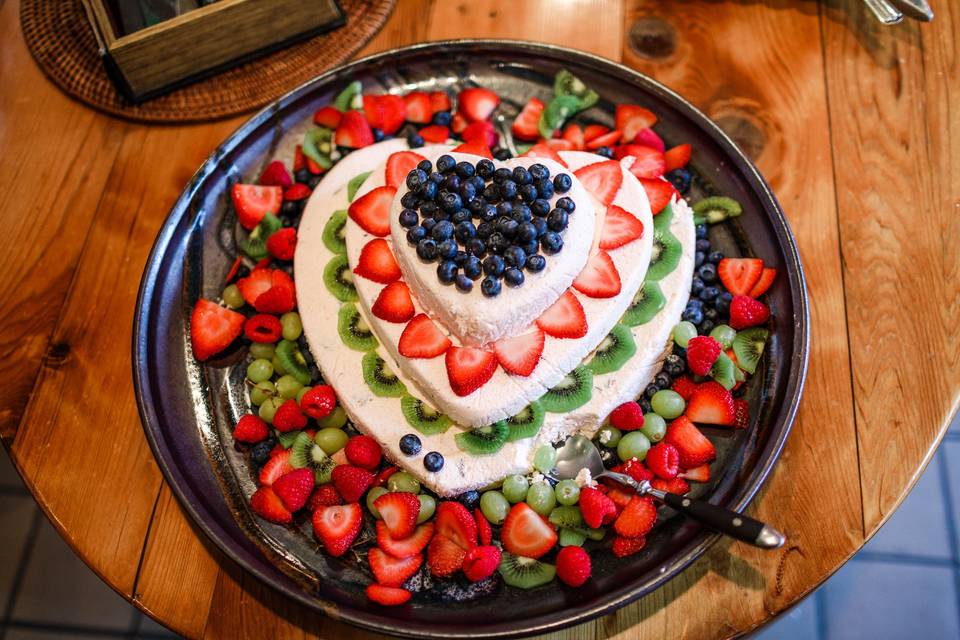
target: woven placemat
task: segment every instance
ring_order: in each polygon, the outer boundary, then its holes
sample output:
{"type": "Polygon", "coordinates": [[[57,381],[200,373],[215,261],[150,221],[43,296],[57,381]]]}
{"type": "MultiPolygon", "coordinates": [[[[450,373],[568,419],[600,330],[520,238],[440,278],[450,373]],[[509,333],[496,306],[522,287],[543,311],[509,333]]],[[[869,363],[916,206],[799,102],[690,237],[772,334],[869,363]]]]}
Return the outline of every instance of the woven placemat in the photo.
{"type": "Polygon", "coordinates": [[[147,122],[192,122],[218,119],[250,111],[269,103],[293,88],[350,58],[373,37],[389,17],[396,0],[339,0],[347,21],[344,26],[329,33],[317,36],[137,105],[124,99],[109,79],[99,54],[96,39],[80,0],[22,0],[20,10],[21,23],[27,46],[44,73],[68,94],[98,109],[123,118],[147,122]]]}

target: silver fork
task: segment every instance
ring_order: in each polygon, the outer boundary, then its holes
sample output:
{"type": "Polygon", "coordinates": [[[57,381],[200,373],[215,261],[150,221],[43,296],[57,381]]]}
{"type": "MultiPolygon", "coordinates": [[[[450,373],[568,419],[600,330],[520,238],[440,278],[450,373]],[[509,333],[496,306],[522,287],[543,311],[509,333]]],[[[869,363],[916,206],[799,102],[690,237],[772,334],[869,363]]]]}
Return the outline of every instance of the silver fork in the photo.
{"type": "Polygon", "coordinates": [[[933,19],[933,12],[927,0],[864,0],[868,7],[880,22],[887,25],[897,24],[902,21],[905,16],[921,21],[928,22],[933,19]]]}

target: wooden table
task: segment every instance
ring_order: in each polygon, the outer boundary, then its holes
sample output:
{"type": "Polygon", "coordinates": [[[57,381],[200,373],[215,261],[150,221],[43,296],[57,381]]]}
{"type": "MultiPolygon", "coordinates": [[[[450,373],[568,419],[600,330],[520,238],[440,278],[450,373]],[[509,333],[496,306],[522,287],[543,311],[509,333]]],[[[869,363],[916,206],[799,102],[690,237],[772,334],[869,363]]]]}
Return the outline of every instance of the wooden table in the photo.
{"type": "MultiPolygon", "coordinates": [[[[790,545],[773,554],[724,541],[665,587],[614,614],[557,636],[642,638],[731,636],[762,624],[818,586],[874,534],[913,486],[943,435],[960,396],[960,121],[960,63],[955,35],[960,32],[960,9],[950,1],[935,2],[935,22],[880,28],[857,0],[744,2],[628,0],[526,0],[522,2],[401,0],[399,9],[365,53],[425,40],[474,36],[520,38],[571,45],[628,64],[660,80],[694,102],[736,138],[770,181],[790,220],[804,258],[812,307],[812,347],[808,382],[798,422],[773,475],[750,510],[786,530],[790,545]]],[[[130,357],[132,315],[139,279],[156,231],[193,170],[243,119],[196,126],[140,126],[105,117],[67,98],[40,74],[25,48],[18,24],[18,1],[0,0],[0,192],[2,236],[0,433],[30,489],[67,541],[110,586],[164,624],[188,637],[342,637],[356,632],[283,601],[224,557],[190,527],[154,462],[139,423],[132,387],[130,357]]]]}

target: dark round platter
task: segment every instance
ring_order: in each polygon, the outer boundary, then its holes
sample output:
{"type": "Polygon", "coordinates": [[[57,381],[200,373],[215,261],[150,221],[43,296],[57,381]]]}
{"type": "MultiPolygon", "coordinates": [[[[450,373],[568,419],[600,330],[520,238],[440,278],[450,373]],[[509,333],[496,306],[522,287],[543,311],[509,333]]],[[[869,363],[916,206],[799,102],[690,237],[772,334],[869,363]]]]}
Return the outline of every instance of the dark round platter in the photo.
{"type": "Polygon", "coordinates": [[[505,99],[501,111],[519,110],[533,87],[548,88],[557,69],[566,67],[600,93],[601,101],[586,116],[609,122],[617,102],[641,103],[659,115],[657,129],[670,146],[684,141],[693,144],[694,196],[717,193],[736,198],[744,205],[744,216],[711,230],[711,239],[729,255],[752,254],[781,273],[767,296],[776,323],[762,369],[752,378],[748,394],[754,424],[747,430],[706,429],[719,450],[714,479],[700,489],[714,502],[740,510],[750,502],[777,460],[795,417],[805,377],[809,337],[808,309],[803,274],[794,240],[776,198],[752,164],[717,126],[679,96],[645,76],[605,59],[557,47],[500,40],[466,40],[413,46],[368,57],[318,77],[254,116],[218,147],[187,185],[163,226],[145,268],[135,314],[133,364],[137,397],[145,432],[164,475],[190,517],[225,554],[267,584],[308,607],[353,624],[381,632],[412,637],[515,637],[560,629],[606,614],[661,586],[701,555],[718,537],[682,517],[668,517],[652,532],[645,551],[621,561],[608,552],[594,553],[594,579],[575,592],[555,583],[525,593],[507,588],[490,597],[462,604],[415,598],[409,605],[393,610],[369,604],[363,592],[366,579],[354,562],[325,558],[305,536],[252,518],[243,499],[253,482],[233,444],[220,445],[233,419],[244,411],[242,351],[236,351],[202,367],[192,359],[188,323],[192,303],[201,295],[217,298],[232,257],[234,219],[227,206],[229,182],[256,173],[273,152],[284,133],[305,120],[350,80],[360,79],[367,90],[381,91],[394,87],[454,88],[466,80],[492,88],[505,99]]]}

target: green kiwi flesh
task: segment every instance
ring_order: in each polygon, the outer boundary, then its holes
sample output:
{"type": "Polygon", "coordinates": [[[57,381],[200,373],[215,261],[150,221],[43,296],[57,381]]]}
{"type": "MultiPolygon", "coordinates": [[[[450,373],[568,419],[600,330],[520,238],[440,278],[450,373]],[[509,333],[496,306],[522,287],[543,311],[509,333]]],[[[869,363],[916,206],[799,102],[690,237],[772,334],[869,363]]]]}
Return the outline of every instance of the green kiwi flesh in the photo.
{"type": "Polygon", "coordinates": [[[421,400],[405,394],[401,399],[401,410],[409,425],[423,435],[433,435],[445,432],[452,424],[451,419],[421,400]]]}
{"type": "Polygon", "coordinates": [[[586,365],[593,373],[599,375],[619,370],[636,352],[636,346],[632,333],[628,327],[622,324],[616,324],[611,331],[600,343],[596,349],[593,357],[586,365]]]}
{"type": "Polygon", "coordinates": [[[506,441],[511,442],[526,439],[535,436],[539,431],[542,426],[545,412],[541,404],[537,401],[533,401],[526,407],[515,415],[505,420],[505,422],[509,429],[509,434],[506,441]]]}
{"type": "Polygon", "coordinates": [[[739,217],[742,213],[742,207],[739,202],[731,198],[723,196],[711,196],[703,199],[694,204],[692,208],[697,221],[701,221],[710,224],[722,222],[730,218],[739,217]]]}
{"type": "Polygon", "coordinates": [[[564,377],[556,386],[546,392],[539,400],[544,410],[553,413],[564,413],[574,410],[589,401],[592,395],[593,377],[591,370],[584,366],[578,366],[564,377]]]}
{"type": "Polygon", "coordinates": [[[368,171],[357,175],[348,182],[347,187],[348,202],[353,202],[357,192],[365,181],[371,174],[372,172],[368,171]]]}
{"type": "Polygon", "coordinates": [[[762,356],[769,333],[766,329],[756,327],[743,330],[737,333],[733,341],[732,347],[737,359],[738,367],[751,374],[755,373],[758,364],[762,356]]]}
{"type": "Polygon", "coordinates": [[[548,520],[555,525],[562,528],[576,528],[584,526],[583,516],[578,506],[568,505],[562,505],[554,508],[549,515],[548,520]]]}
{"type": "Polygon", "coordinates": [[[298,430],[293,431],[283,432],[278,433],[277,438],[278,441],[281,446],[286,449],[290,449],[293,445],[298,437],[302,432],[298,430]]]}
{"type": "Polygon", "coordinates": [[[568,546],[582,546],[588,537],[579,531],[571,529],[561,528],[559,532],[558,541],[559,546],[563,547],[568,546]]]}
{"type": "Polygon", "coordinates": [[[338,210],[333,212],[325,225],[322,235],[322,240],[325,246],[332,252],[336,254],[346,254],[346,245],[344,237],[344,229],[348,215],[346,210],[338,210]]]}
{"type": "Polygon", "coordinates": [[[285,340],[281,340],[277,345],[275,352],[275,357],[280,363],[283,369],[287,374],[291,375],[299,382],[305,386],[311,384],[312,378],[309,367],[296,342],[285,340]]]}
{"type": "Polygon", "coordinates": [[[630,305],[622,316],[621,322],[631,327],[642,325],[648,322],[665,307],[666,299],[658,283],[653,281],[645,281],[641,286],[630,305]]]}
{"type": "Polygon", "coordinates": [[[736,382],[734,371],[736,367],[731,359],[722,351],[710,370],[710,376],[727,390],[731,390],[735,386],[736,382]]]}
{"type": "Polygon", "coordinates": [[[535,559],[521,556],[516,556],[507,552],[503,552],[498,570],[506,584],[517,588],[530,589],[549,583],[554,579],[556,571],[555,566],[541,562],[535,559]]]}
{"type": "Polygon", "coordinates": [[[348,302],[342,304],[338,313],[338,334],[345,345],[354,350],[367,352],[374,349],[378,346],[378,342],[354,304],[348,302]]]}
{"type": "Polygon", "coordinates": [[[348,263],[346,256],[340,255],[335,255],[327,264],[324,270],[323,277],[323,281],[327,288],[336,298],[342,302],[356,302],[359,298],[353,280],[353,275],[348,263]]]}
{"type": "Polygon", "coordinates": [[[364,380],[372,392],[379,397],[402,397],[406,392],[405,385],[397,378],[395,374],[375,351],[370,351],[363,356],[362,363],[362,371],[364,380]]]}
{"type": "Polygon", "coordinates": [[[307,467],[312,461],[311,449],[315,446],[315,442],[307,433],[300,431],[297,434],[290,449],[290,455],[288,461],[291,466],[297,469],[307,467]]]}
{"type": "Polygon", "coordinates": [[[458,447],[462,450],[472,454],[483,455],[495,453],[501,449],[509,434],[509,429],[504,420],[496,423],[456,434],[455,441],[458,447]]]}
{"type": "Polygon", "coordinates": [[[679,242],[668,229],[661,230],[655,228],[650,263],[646,275],[647,282],[659,281],[668,275],[678,266],[682,252],[682,248],[679,242]]]}

